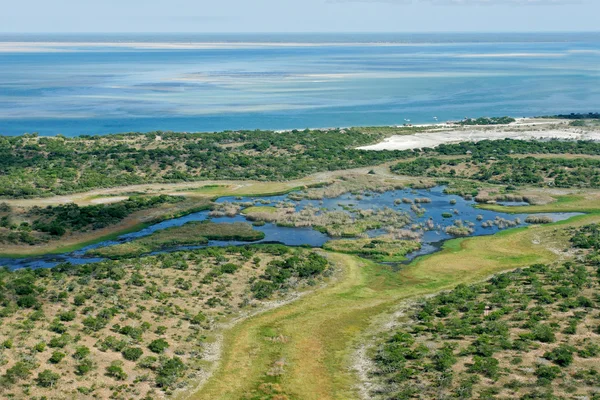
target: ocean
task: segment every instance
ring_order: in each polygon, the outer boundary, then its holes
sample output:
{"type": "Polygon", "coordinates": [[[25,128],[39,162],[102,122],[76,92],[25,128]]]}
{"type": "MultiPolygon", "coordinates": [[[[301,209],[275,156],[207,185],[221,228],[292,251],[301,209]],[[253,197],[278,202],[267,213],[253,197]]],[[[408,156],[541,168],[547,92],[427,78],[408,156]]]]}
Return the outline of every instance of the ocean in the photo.
{"type": "Polygon", "coordinates": [[[204,34],[64,35],[0,34],[0,135],[13,135],[37,132],[41,135],[77,135],[164,130],[183,131],[215,131],[239,129],[282,129],[431,123],[480,116],[534,116],[560,113],[600,111],[600,33],[549,33],[545,34],[338,34],[208,35],[204,34]]]}

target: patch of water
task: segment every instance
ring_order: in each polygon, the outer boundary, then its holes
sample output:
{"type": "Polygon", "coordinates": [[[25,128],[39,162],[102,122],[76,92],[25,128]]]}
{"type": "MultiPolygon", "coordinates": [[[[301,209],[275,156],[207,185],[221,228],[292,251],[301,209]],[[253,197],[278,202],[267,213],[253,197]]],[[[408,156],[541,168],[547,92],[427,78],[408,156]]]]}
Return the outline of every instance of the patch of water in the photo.
{"type": "MultiPolygon", "coordinates": [[[[472,226],[473,232],[470,236],[490,235],[501,230],[503,225],[526,226],[525,219],[529,214],[511,214],[475,208],[476,203],[472,200],[466,200],[458,196],[444,194],[444,187],[440,186],[429,189],[405,189],[379,193],[369,193],[358,196],[348,193],[331,199],[291,201],[287,195],[264,197],[221,197],[216,202],[256,203],[258,205],[275,205],[280,202],[293,203],[297,212],[309,206],[330,210],[343,210],[349,207],[360,209],[381,209],[386,207],[405,212],[410,215],[413,224],[432,225],[436,228],[423,233],[421,249],[408,255],[409,260],[418,256],[435,252],[440,248],[443,241],[452,238],[444,229],[459,219],[465,224],[472,226]],[[418,198],[428,198],[431,202],[419,204],[426,210],[419,216],[410,210],[411,204],[402,202],[401,199],[408,199],[412,202],[418,198]]],[[[49,268],[61,263],[83,264],[99,262],[102,258],[85,256],[85,253],[91,249],[123,243],[148,235],[160,230],[182,225],[188,222],[210,220],[216,223],[231,222],[245,222],[246,218],[239,214],[232,217],[209,217],[209,209],[180,217],[160,222],[136,232],[125,234],[114,240],[101,242],[70,253],[15,259],[0,258],[0,265],[13,269],[24,268],[49,268]]],[[[265,233],[264,239],[251,243],[279,243],[292,246],[307,245],[313,247],[319,247],[332,238],[309,227],[282,227],[271,223],[254,228],[265,233]]],[[[210,241],[206,246],[181,246],[157,252],[159,253],[210,246],[224,246],[249,244],[241,241],[210,241]]],[[[565,220],[580,213],[542,213],[557,221],[565,220]]],[[[372,238],[386,233],[384,229],[375,229],[366,233],[372,238]]]]}

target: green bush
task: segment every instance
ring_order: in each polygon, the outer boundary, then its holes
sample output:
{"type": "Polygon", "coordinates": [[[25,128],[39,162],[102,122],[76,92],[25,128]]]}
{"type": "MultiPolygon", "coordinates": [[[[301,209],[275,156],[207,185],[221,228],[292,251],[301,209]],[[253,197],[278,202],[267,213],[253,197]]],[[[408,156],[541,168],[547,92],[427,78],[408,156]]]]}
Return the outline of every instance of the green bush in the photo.
{"type": "Polygon", "coordinates": [[[38,385],[42,387],[52,387],[57,383],[60,378],[60,375],[49,370],[45,370],[41,372],[37,376],[36,380],[37,384],[38,385]]]}
{"type": "Polygon", "coordinates": [[[158,387],[167,388],[173,386],[176,382],[178,378],[182,375],[186,368],[186,367],[182,360],[178,357],[174,357],[170,359],[167,358],[162,360],[157,370],[156,383],[158,387]]]}
{"type": "Polygon", "coordinates": [[[85,358],[90,355],[90,350],[88,347],[84,346],[78,346],[76,349],[76,350],[73,355],[73,359],[74,358],[77,360],[81,360],[85,358]]]}
{"type": "Polygon", "coordinates": [[[141,348],[135,347],[127,347],[129,348],[125,348],[122,352],[123,357],[127,360],[132,361],[136,361],[143,355],[143,351],[141,348]]]}
{"type": "Polygon", "coordinates": [[[87,359],[80,360],[80,362],[76,365],[75,369],[75,373],[80,376],[86,375],[88,373],[94,368],[94,364],[91,360],[86,358],[87,359]]]}
{"type": "Polygon", "coordinates": [[[168,342],[165,340],[161,338],[152,341],[148,346],[149,349],[153,352],[158,354],[164,352],[169,346],[168,342]]]}
{"type": "Polygon", "coordinates": [[[118,361],[114,361],[109,365],[111,366],[106,367],[106,375],[111,377],[117,380],[123,380],[127,379],[127,375],[122,368],[122,362],[118,361]]]}
{"type": "Polygon", "coordinates": [[[562,344],[550,351],[545,353],[543,357],[561,366],[566,366],[570,365],[573,361],[573,353],[577,350],[572,346],[562,344]]]}
{"type": "Polygon", "coordinates": [[[62,352],[58,351],[54,351],[48,361],[53,364],[56,364],[63,360],[65,358],[66,354],[62,352]]]}

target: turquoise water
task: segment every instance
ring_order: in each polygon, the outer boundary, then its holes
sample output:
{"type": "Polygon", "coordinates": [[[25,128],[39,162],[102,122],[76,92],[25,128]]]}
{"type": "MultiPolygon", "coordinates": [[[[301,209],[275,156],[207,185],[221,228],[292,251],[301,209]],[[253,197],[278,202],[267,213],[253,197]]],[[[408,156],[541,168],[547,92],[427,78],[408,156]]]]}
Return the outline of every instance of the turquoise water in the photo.
{"type": "Polygon", "coordinates": [[[582,34],[463,34],[295,35],[82,35],[0,35],[0,134],[14,135],[32,131],[47,135],[64,134],[68,136],[116,132],[166,130],[189,131],[212,131],[232,129],[280,129],[361,125],[425,123],[488,115],[534,116],[556,113],[599,111],[600,105],[600,33],[582,34]]]}

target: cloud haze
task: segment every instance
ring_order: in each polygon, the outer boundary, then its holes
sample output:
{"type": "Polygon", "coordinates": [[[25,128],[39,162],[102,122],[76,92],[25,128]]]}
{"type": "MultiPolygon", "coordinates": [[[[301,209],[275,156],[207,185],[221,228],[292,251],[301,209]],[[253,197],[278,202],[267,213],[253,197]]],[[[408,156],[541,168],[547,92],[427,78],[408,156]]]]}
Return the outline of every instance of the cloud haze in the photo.
{"type": "Polygon", "coordinates": [[[600,1],[596,0],[295,0],[105,0],[0,0],[0,32],[426,32],[489,31],[504,32],[545,31],[599,31],[600,1]]]}

